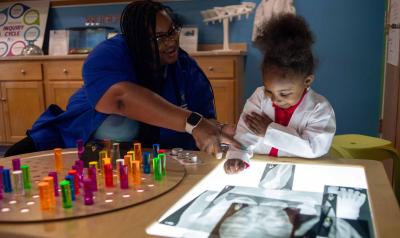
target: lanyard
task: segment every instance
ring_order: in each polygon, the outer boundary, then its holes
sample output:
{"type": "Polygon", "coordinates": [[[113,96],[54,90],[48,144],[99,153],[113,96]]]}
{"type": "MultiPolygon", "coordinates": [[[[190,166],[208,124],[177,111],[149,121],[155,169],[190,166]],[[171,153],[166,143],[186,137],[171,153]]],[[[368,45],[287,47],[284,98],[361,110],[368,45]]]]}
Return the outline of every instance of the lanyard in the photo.
{"type": "MultiPolygon", "coordinates": [[[[186,100],[185,94],[184,92],[179,86],[178,80],[176,76],[176,66],[172,68],[172,70],[171,74],[173,82],[175,97],[177,102],[177,106],[187,109],[188,106],[186,100]]],[[[166,67],[164,78],[167,78],[167,72],[169,67],[166,67]]]]}

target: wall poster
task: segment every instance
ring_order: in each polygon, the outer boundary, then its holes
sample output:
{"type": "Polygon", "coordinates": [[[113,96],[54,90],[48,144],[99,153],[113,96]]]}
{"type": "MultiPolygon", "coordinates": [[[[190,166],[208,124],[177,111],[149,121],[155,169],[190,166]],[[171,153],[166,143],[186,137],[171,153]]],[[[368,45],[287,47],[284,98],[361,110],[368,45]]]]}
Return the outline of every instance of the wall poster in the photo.
{"type": "Polygon", "coordinates": [[[44,38],[49,6],[49,1],[27,1],[25,2],[14,2],[0,3],[0,57],[13,56],[17,56],[21,54],[23,48],[30,42],[42,48],[44,38]]]}

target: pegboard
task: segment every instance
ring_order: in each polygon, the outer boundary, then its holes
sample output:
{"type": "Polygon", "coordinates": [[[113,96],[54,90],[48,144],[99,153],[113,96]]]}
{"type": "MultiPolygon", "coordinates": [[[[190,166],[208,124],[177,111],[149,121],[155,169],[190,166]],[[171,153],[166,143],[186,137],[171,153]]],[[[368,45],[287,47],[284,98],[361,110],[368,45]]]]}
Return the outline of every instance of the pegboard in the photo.
{"type": "MultiPolygon", "coordinates": [[[[4,198],[0,202],[0,223],[40,222],[45,221],[69,219],[88,216],[110,212],[140,204],[159,196],[169,191],[179,184],[184,177],[186,172],[184,166],[175,160],[167,156],[167,175],[160,181],[153,180],[153,173],[149,174],[142,173],[141,178],[141,185],[134,185],[129,180],[129,189],[120,189],[117,180],[117,175],[114,169],[114,187],[108,189],[104,185],[104,180],[100,181],[100,185],[98,191],[94,193],[94,205],[84,205],[82,188],[80,194],[76,196],[76,201],[73,201],[73,208],[63,208],[61,196],[56,197],[56,205],[55,209],[49,210],[41,210],[40,201],[37,185],[50,171],[55,171],[55,164],[53,151],[44,151],[28,157],[21,157],[21,165],[28,165],[30,169],[32,188],[31,190],[25,190],[25,195],[17,195],[13,193],[3,193],[4,198]]],[[[58,181],[63,180],[67,172],[78,158],[76,150],[70,149],[62,152],[64,169],[63,173],[58,174],[58,181]]],[[[0,165],[12,170],[12,158],[0,159],[0,165]]],[[[101,180],[101,176],[97,177],[101,180]]]]}

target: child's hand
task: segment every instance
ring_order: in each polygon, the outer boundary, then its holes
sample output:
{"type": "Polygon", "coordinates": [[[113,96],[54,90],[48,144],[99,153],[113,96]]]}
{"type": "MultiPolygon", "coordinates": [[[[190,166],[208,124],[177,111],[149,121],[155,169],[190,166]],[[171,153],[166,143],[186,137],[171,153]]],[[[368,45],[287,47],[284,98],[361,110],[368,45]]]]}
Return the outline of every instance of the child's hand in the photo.
{"type": "Polygon", "coordinates": [[[258,136],[263,137],[264,137],[266,132],[267,128],[272,121],[268,116],[263,113],[261,115],[255,112],[250,113],[252,114],[246,114],[244,118],[244,120],[246,124],[252,132],[258,136]]]}
{"type": "Polygon", "coordinates": [[[235,174],[245,169],[246,165],[247,164],[243,161],[239,159],[228,159],[224,164],[224,169],[227,174],[235,174]]]}

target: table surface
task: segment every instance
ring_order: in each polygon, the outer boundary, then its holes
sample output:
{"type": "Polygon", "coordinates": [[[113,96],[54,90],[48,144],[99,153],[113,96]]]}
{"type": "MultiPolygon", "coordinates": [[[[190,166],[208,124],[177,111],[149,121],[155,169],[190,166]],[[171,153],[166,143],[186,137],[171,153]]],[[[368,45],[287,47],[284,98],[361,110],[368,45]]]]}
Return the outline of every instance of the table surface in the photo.
{"type": "MultiPolygon", "coordinates": [[[[103,237],[149,237],[144,230],[155,221],[170,208],[173,204],[222,161],[213,158],[203,153],[199,152],[199,156],[204,162],[199,166],[186,166],[186,175],[181,183],[171,191],[161,196],[142,204],[132,207],[105,214],[88,217],[62,221],[19,224],[0,224],[0,237],[94,237],[98,238],[103,237]]],[[[369,196],[371,207],[372,216],[375,224],[375,231],[378,237],[397,237],[400,232],[400,213],[399,206],[381,163],[377,161],[367,160],[328,158],[317,160],[309,160],[297,158],[274,158],[263,156],[255,156],[255,159],[261,159],[265,161],[278,162],[289,162],[299,164],[331,164],[349,166],[360,166],[364,167],[367,178],[369,196]]],[[[19,156],[24,158],[32,156],[36,156],[47,152],[38,152],[19,156]]],[[[69,158],[65,155],[65,159],[69,158]]]]}

